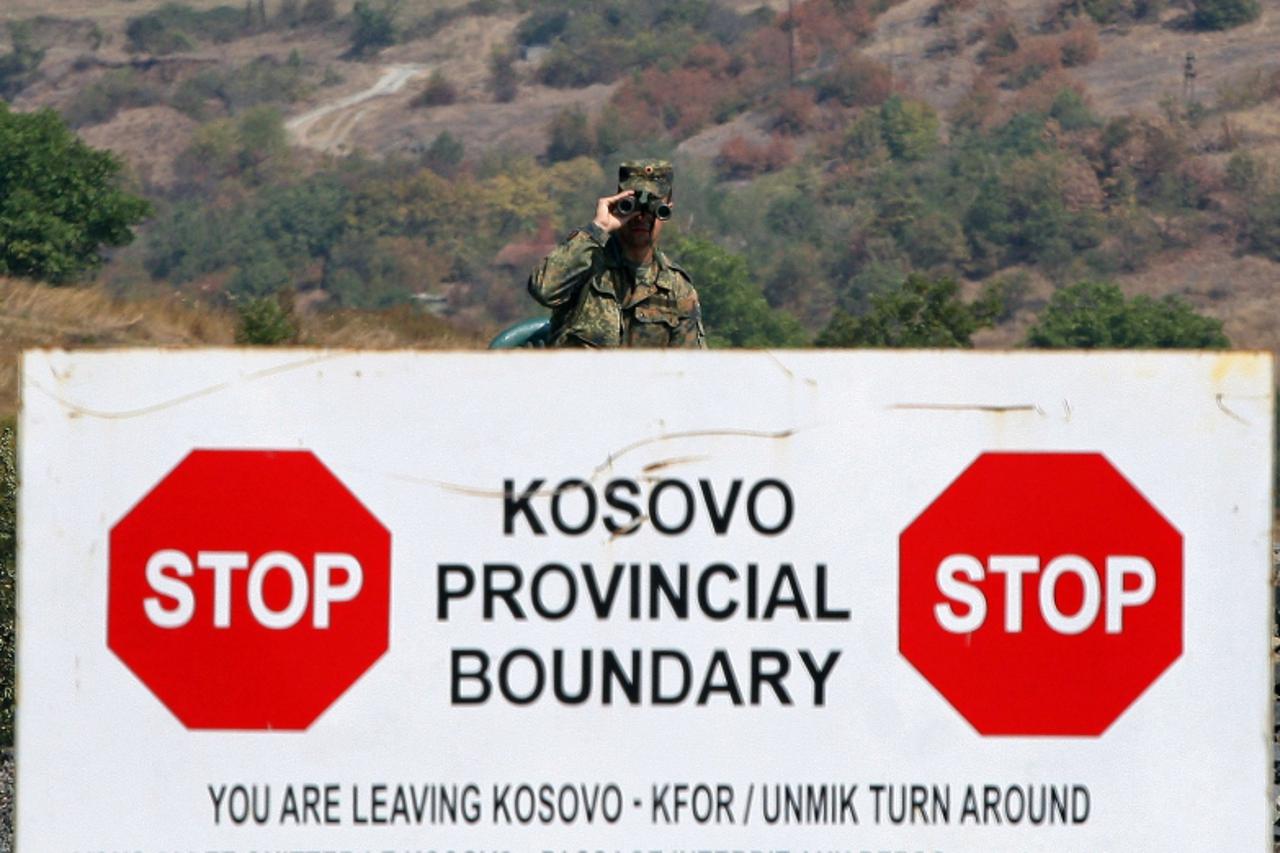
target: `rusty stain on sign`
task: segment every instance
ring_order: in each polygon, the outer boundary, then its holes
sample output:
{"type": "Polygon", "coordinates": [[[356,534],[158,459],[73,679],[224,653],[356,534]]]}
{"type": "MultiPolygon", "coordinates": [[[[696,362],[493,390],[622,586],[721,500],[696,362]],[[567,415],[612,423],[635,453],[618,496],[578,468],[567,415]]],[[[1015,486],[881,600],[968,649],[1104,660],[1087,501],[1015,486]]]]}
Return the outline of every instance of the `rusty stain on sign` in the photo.
{"type": "MultiPolygon", "coordinates": [[[[595,484],[605,472],[612,470],[615,461],[621,457],[643,447],[656,443],[691,438],[727,437],[778,440],[789,438],[799,430],[794,428],[777,431],[758,431],[725,428],[709,430],[674,432],[635,441],[608,455],[605,460],[594,468],[585,481],[595,484]]],[[[418,484],[434,486],[453,493],[472,497],[503,498],[506,492],[486,487],[477,487],[429,478],[414,477],[403,475],[392,475],[393,479],[418,484]]],[[[688,463],[710,458],[703,455],[668,459],[649,464],[641,472],[648,473],[669,465],[688,463]]],[[[556,488],[544,488],[530,493],[531,497],[550,497],[556,493],[556,488]]]]}
{"type": "MultiPolygon", "coordinates": [[[[142,417],[172,408],[194,400],[227,391],[237,385],[257,381],[351,354],[347,352],[323,352],[309,357],[266,368],[243,375],[238,380],[216,383],[145,407],[114,412],[95,410],[78,404],[32,380],[28,380],[28,384],[66,409],[70,418],[88,417],[106,420],[122,420],[142,417]]],[[[55,383],[61,387],[71,378],[69,372],[61,374],[55,369],[51,369],[55,383]]]]}
{"type": "Polygon", "coordinates": [[[967,411],[1002,414],[1020,412],[1032,412],[1044,417],[1045,413],[1039,405],[1035,404],[963,404],[941,403],[899,403],[889,406],[893,410],[950,411],[967,411]]]}

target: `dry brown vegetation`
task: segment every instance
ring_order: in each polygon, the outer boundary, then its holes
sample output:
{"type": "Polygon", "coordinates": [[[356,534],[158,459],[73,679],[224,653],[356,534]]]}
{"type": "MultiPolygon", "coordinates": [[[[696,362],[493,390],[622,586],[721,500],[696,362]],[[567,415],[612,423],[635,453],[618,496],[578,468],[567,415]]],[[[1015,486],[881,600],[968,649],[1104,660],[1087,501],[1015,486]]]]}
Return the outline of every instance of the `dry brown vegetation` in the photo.
{"type": "MultiPolygon", "coordinates": [[[[61,288],[0,277],[0,421],[15,415],[18,405],[19,360],[22,350],[33,348],[101,348],[135,346],[179,347],[229,346],[235,343],[236,318],[232,312],[190,302],[180,294],[123,300],[96,286],[61,288]]],[[[476,349],[484,346],[487,335],[458,328],[413,307],[381,312],[339,312],[331,314],[304,314],[300,319],[299,345],[359,349],[476,349]]]]}

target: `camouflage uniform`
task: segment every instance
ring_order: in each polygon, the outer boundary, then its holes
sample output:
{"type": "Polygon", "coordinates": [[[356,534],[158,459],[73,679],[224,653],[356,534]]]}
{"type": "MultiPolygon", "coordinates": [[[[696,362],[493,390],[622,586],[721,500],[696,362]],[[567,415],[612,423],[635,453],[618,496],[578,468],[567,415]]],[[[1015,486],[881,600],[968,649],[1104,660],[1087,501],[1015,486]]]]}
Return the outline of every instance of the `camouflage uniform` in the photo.
{"type": "MultiPolygon", "coordinates": [[[[698,297],[688,273],[655,248],[653,263],[637,267],[625,255],[616,237],[593,223],[573,233],[537,266],[528,280],[528,290],[536,301],[553,309],[550,342],[552,346],[608,347],[612,346],[706,348],[698,297]]],[[[624,163],[620,169],[619,192],[627,189],[644,190],[663,198],[670,196],[671,166],[661,160],[624,163]]]]}

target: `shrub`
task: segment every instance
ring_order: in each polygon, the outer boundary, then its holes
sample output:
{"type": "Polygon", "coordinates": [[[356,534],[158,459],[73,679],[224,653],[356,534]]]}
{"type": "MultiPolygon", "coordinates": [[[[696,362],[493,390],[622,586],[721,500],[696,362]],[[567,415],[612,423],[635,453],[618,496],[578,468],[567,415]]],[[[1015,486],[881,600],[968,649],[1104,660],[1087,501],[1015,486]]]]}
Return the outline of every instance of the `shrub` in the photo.
{"type": "Polygon", "coordinates": [[[131,68],[110,70],[98,81],[79,91],[63,111],[63,115],[70,126],[78,128],[103,123],[112,119],[120,110],[153,105],[162,101],[162,92],[157,88],[147,83],[141,74],[131,68]]]}
{"type": "Polygon", "coordinates": [[[127,49],[132,52],[163,55],[190,50],[194,47],[193,41],[184,33],[167,25],[154,14],[142,17],[130,19],[126,26],[127,49]]]}
{"type": "Polygon", "coordinates": [[[833,99],[845,106],[878,106],[888,98],[892,91],[892,74],[887,66],[877,61],[854,54],[844,58],[831,69],[818,75],[815,82],[817,95],[820,101],[833,99]]]}
{"type": "Polygon", "coordinates": [[[282,63],[267,55],[232,70],[223,77],[218,94],[233,113],[264,104],[293,103],[305,97],[309,91],[305,72],[300,57],[296,60],[282,63]]]}
{"type": "Polygon", "coordinates": [[[1069,88],[1063,88],[1055,95],[1048,111],[1049,116],[1058,122],[1059,126],[1068,131],[1074,131],[1097,127],[1101,124],[1100,120],[1092,111],[1081,93],[1069,88]]]}
{"type": "Polygon", "coordinates": [[[1265,174],[1262,164],[1251,154],[1242,151],[1238,151],[1232,154],[1226,165],[1225,177],[1227,187],[1237,193],[1248,196],[1256,190],[1263,182],[1265,174]]]}
{"type": "Polygon", "coordinates": [[[1076,26],[1060,37],[1058,43],[1060,54],[1060,60],[1063,67],[1071,68],[1087,65],[1097,58],[1099,50],[1097,27],[1090,24],[1076,26]]]}
{"type": "MultiPolygon", "coordinates": [[[[277,253],[274,246],[261,238],[255,239],[251,237],[250,242],[239,245],[238,265],[228,285],[233,296],[246,299],[249,306],[271,296],[293,284],[291,268],[277,253]]],[[[261,318],[264,308],[258,304],[253,310],[261,318]]]]}
{"type": "Polygon", "coordinates": [[[495,101],[502,103],[514,101],[518,93],[519,79],[514,67],[514,56],[511,51],[501,48],[495,48],[489,57],[489,75],[488,87],[495,101]]]}
{"type": "Polygon", "coordinates": [[[1042,315],[1028,333],[1027,345],[1041,348],[1227,348],[1229,344],[1219,320],[1199,315],[1181,299],[1169,295],[1158,301],[1142,295],[1128,301],[1116,285],[1102,282],[1082,282],[1057,292],[1042,315]]]}
{"type": "Polygon", "coordinates": [[[1280,191],[1274,191],[1264,195],[1255,203],[1250,205],[1247,217],[1245,239],[1248,250],[1280,262],[1280,191]]]}
{"type": "Polygon", "coordinates": [[[1199,29],[1222,30],[1252,22],[1260,16],[1261,8],[1258,0],[1193,0],[1195,9],[1193,21],[1199,29]]]}
{"type": "Polygon", "coordinates": [[[14,22],[9,25],[11,44],[11,52],[0,55],[0,98],[11,99],[34,80],[46,50],[36,48],[32,40],[30,26],[14,22]]]}
{"type": "Polygon", "coordinates": [[[255,31],[257,23],[252,14],[247,15],[240,10],[228,5],[219,6],[203,11],[178,3],[168,3],[154,11],[129,19],[126,24],[127,47],[130,51],[162,55],[193,49],[198,40],[203,39],[224,44],[255,31]]]}
{"type": "Polygon", "coordinates": [[[992,325],[1000,309],[997,298],[991,294],[969,304],[960,299],[958,282],[948,277],[933,279],[913,273],[897,287],[871,295],[871,308],[861,317],[838,311],[814,343],[820,347],[896,347],[969,348],[973,346],[972,334],[979,329],[992,325]]]}
{"type": "Polygon", "coordinates": [[[580,156],[587,156],[593,153],[594,144],[586,113],[580,108],[565,109],[557,114],[548,125],[548,143],[545,156],[549,162],[554,163],[570,160],[580,156]]]}
{"type": "Polygon", "coordinates": [[[748,178],[779,169],[790,163],[794,156],[794,151],[790,143],[777,137],[771,138],[769,142],[761,144],[753,143],[740,135],[735,135],[723,144],[715,160],[715,166],[721,178],[732,179],[748,178]]]}
{"type": "Polygon", "coordinates": [[[356,0],[351,13],[352,27],[348,55],[355,58],[363,58],[395,43],[397,31],[395,20],[398,7],[394,0],[386,0],[376,9],[371,0],[356,0]]]}
{"type": "Polygon", "coordinates": [[[327,23],[335,18],[337,14],[336,7],[336,0],[305,0],[300,13],[300,23],[306,25],[315,25],[327,23]]]}
{"type": "Polygon", "coordinates": [[[238,323],[235,338],[239,345],[269,346],[297,342],[299,329],[293,315],[293,299],[286,291],[271,295],[246,299],[237,304],[238,323]]]}
{"type": "Polygon", "coordinates": [[[426,87],[412,100],[411,105],[417,107],[444,106],[456,103],[458,96],[457,88],[441,69],[437,68],[433,71],[428,80],[426,87]]]}
{"type": "Polygon", "coordinates": [[[810,93],[806,89],[789,89],[777,100],[771,122],[772,129],[777,132],[790,135],[799,135],[813,128],[815,117],[815,106],[810,93]]]}
{"type": "Polygon", "coordinates": [[[619,56],[628,52],[626,46],[619,40],[604,38],[571,47],[562,43],[555,45],[543,60],[537,71],[538,80],[547,86],[559,88],[580,88],[597,83],[609,83],[617,79],[626,65],[619,61],[619,56]]]}
{"type": "Polygon", "coordinates": [[[301,0],[281,0],[274,19],[275,25],[293,29],[298,27],[302,21],[301,0]]]}
{"type": "Polygon", "coordinates": [[[443,177],[451,178],[457,174],[465,156],[465,145],[446,130],[441,132],[433,141],[424,153],[423,162],[425,166],[443,177]]]}
{"type": "Polygon", "coordinates": [[[880,112],[883,139],[891,155],[896,159],[910,161],[923,160],[937,148],[940,123],[936,114],[928,104],[922,101],[906,100],[895,94],[883,103],[880,112]]]}
{"type": "Polygon", "coordinates": [[[680,68],[664,72],[657,68],[644,71],[626,81],[615,91],[611,103],[632,133],[639,136],[657,136],[665,133],[675,140],[682,140],[696,133],[716,119],[719,106],[726,96],[726,88],[732,89],[730,82],[718,77],[711,70],[703,68],[680,68]]]}

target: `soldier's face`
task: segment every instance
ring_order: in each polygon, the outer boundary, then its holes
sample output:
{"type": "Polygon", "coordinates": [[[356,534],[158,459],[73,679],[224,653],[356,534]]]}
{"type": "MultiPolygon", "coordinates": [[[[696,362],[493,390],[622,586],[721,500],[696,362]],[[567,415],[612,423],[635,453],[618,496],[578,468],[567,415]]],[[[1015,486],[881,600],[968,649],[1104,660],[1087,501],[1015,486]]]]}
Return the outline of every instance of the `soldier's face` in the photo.
{"type": "Polygon", "coordinates": [[[638,214],[626,222],[620,232],[620,239],[628,249],[637,250],[646,250],[656,245],[665,222],[657,219],[652,213],[646,211],[638,214]]]}

